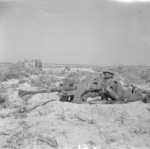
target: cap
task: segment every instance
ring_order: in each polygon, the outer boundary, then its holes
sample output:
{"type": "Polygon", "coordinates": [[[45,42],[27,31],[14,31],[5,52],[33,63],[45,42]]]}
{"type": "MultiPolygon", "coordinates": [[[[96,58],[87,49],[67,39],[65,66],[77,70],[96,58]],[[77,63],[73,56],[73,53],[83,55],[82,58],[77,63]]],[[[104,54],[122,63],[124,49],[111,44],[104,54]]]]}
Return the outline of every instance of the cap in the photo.
{"type": "Polygon", "coordinates": [[[107,74],[114,75],[114,73],[109,71],[104,71],[103,74],[107,74]]]}
{"type": "Polygon", "coordinates": [[[105,78],[105,79],[109,79],[114,77],[114,73],[109,71],[104,71],[103,74],[105,78]]]}

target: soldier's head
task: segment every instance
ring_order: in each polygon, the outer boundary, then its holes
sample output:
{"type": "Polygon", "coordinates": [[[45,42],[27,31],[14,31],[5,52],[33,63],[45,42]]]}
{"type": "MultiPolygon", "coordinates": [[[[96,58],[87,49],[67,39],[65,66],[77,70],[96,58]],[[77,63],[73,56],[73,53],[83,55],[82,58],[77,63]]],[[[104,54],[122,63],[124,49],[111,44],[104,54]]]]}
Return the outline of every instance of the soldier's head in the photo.
{"type": "Polygon", "coordinates": [[[109,71],[104,71],[103,74],[105,79],[112,79],[114,75],[114,73],[109,71]]]}

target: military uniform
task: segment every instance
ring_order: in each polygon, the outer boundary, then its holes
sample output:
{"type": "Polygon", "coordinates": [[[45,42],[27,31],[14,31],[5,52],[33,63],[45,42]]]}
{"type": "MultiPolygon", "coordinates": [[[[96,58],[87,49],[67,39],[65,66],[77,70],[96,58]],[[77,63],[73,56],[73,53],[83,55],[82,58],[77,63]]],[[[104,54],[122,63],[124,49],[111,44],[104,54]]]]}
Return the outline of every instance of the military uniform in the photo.
{"type": "Polygon", "coordinates": [[[141,97],[142,101],[146,103],[149,102],[150,102],[150,90],[142,89],[138,88],[136,85],[132,84],[131,85],[132,89],[131,92],[136,95],[136,96],[141,97]]]}
{"type": "MultiPolygon", "coordinates": [[[[140,100],[143,100],[144,98],[143,94],[140,91],[136,90],[133,91],[132,88],[130,91],[127,87],[126,89],[122,87],[121,83],[120,82],[113,79],[110,79],[108,82],[108,88],[106,88],[106,91],[105,96],[111,99],[111,101],[108,101],[108,103],[113,103],[117,102],[121,103],[128,102],[132,102],[140,100]]],[[[107,103],[107,101],[105,102],[107,103]]]]}
{"type": "Polygon", "coordinates": [[[101,100],[108,100],[108,97],[106,93],[106,89],[108,86],[109,79],[112,79],[114,75],[115,74],[109,71],[104,71],[102,77],[101,88],[102,86],[101,100]]]}

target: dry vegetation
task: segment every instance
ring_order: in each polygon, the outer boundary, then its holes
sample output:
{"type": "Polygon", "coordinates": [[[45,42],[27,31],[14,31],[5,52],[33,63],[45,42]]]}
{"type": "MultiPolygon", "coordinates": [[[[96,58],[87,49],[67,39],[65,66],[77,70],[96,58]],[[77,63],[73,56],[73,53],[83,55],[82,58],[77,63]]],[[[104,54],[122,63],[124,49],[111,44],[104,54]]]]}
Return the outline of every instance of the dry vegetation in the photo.
{"type": "Polygon", "coordinates": [[[86,66],[72,65],[43,65],[44,74],[35,73],[28,70],[19,63],[16,64],[6,64],[1,65],[1,71],[0,75],[1,85],[1,93],[0,99],[7,100],[6,104],[1,107],[0,112],[0,148],[3,149],[75,149],[81,148],[86,149],[149,149],[150,147],[150,105],[139,102],[117,105],[94,105],[82,104],[80,105],[69,103],[60,102],[57,93],[49,93],[37,94],[33,96],[27,96],[22,99],[18,97],[17,90],[22,89],[33,90],[37,88],[45,88],[57,86],[58,82],[62,81],[65,77],[74,79],[78,83],[84,76],[89,78],[96,75],[103,70],[109,69],[117,73],[115,75],[127,84],[132,82],[141,85],[145,85],[149,86],[150,74],[150,68],[145,66],[129,66],[107,67],[86,66]],[[44,105],[41,103],[51,100],[54,102],[48,102],[44,105]],[[27,111],[23,110],[24,106],[27,111]]]}

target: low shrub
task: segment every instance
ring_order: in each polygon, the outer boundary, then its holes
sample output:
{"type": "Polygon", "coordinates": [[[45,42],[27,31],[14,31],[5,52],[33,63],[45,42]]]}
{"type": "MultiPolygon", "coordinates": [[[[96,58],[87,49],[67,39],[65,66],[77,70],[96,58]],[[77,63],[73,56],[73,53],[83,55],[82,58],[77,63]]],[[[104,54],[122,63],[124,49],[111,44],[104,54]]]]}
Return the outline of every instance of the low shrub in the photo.
{"type": "MultiPolygon", "coordinates": [[[[42,67],[42,63],[40,60],[41,65],[39,66],[40,67],[36,66],[32,68],[32,64],[30,68],[30,63],[32,63],[33,62],[33,65],[35,61],[36,62],[36,61],[37,60],[33,61],[30,62],[31,61],[28,61],[29,67],[27,64],[27,67],[25,62],[20,62],[12,64],[10,64],[4,69],[6,70],[1,70],[0,75],[0,80],[1,82],[6,81],[10,79],[20,79],[26,77],[28,77],[33,74],[36,75],[41,74],[39,73],[43,73],[42,67]]],[[[36,65],[37,64],[36,63],[34,64],[36,65]]]]}

